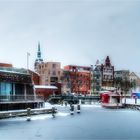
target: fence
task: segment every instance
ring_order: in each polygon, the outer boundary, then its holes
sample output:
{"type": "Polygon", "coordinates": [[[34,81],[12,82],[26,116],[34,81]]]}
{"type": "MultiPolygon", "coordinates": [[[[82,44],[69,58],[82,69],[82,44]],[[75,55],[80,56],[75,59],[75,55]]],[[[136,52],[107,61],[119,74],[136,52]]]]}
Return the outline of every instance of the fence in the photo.
{"type": "Polygon", "coordinates": [[[35,101],[40,100],[38,101],[43,101],[43,96],[39,96],[29,95],[24,96],[26,95],[0,95],[0,102],[19,102],[23,101],[21,102],[26,101],[35,101]]]}

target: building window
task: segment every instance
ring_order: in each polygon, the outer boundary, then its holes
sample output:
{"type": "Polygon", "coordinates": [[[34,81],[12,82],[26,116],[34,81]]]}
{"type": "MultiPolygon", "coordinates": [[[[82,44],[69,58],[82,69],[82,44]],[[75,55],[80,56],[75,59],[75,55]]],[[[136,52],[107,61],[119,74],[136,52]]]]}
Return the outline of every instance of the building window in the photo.
{"type": "Polygon", "coordinates": [[[54,72],[51,74],[56,75],[56,71],[52,71],[54,72]]]}
{"type": "Polygon", "coordinates": [[[56,68],[56,64],[52,64],[52,68],[56,68]]]}
{"type": "Polygon", "coordinates": [[[48,70],[48,75],[50,75],[50,70],[48,70]]]}
{"type": "Polygon", "coordinates": [[[0,85],[0,94],[3,95],[10,95],[12,91],[12,87],[10,83],[1,82],[0,85]]]}
{"type": "Polygon", "coordinates": [[[60,75],[60,71],[58,71],[58,75],[60,75]]]}

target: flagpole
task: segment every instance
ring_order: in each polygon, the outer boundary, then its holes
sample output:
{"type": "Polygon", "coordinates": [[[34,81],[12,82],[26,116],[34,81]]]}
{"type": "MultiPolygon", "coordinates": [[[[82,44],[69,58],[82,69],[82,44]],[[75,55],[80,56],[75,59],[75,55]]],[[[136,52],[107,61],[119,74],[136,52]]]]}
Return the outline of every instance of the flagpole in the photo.
{"type": "Polygon", "coordinates": [[[29,70],[29,58],[30,54],[31,53],[27,52],[27,70],[29,70]]]}

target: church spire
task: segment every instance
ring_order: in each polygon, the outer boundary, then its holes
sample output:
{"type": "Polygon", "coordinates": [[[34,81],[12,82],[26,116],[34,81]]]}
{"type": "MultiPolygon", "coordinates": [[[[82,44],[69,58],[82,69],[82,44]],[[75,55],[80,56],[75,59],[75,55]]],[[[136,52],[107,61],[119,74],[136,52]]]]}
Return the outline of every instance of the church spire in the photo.
{"type": "Polygon", "coordinates": [[[36,70],[37,65],[43,62],[43,59],[41,57],[41,51],[40,46],[40,42],[38,42],[38,46],[37,57],[35,61],[34,67],[36,70]]]}
{"type": "Polygon", "coordinates": [[[111,65],[109,56],[107,56],[105,61],[105,65],[110,67],[111,65]]]}
{"type": "Polygon", "coordinates": [[[40,46],[40,42],[38,42],[38,46],[37,59],[39,59],[40,61],[41,57],[41,53],[40,46]]]}

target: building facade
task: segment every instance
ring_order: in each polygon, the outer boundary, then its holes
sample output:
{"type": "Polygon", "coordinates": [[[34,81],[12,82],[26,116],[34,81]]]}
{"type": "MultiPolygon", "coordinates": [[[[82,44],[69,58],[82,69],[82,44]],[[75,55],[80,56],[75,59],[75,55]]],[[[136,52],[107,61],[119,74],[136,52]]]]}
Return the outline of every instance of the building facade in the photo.
{"type": "Polygon", "coordinates": [[[41,56],[40,43],[38,45],[37,57],[35,61],[34,66],[35,72],[37,72],[40,76],[40,81],[39,79],[40,83],[38,84],[43,85],[55,85],[59,83],[61,79],[61,63],[59,62],[44,62],[41,56]]]}
{"type": "Polygon", "coordinates": [[[36,72],[40,74],[40,85],[55,85],[60,82],[61,78],[61,66],[60,62],[42,62],[44,63],[37,64],[36,68],[36,72]]]}
{"type": "Polygon", "coordinates": [[[130,79],[129,73],[130,74],[129,70],[118,70],[114,72],[114,77],[115,79],[119,79],[124,81],[125,80],[129,81],[130,79]]]}
{"type": "Polygon", "coordinates": [[[1,67],[0,68],[0,110],[18,109],[26,109],[24,108],[29,107],[33,108],[37,107],[37,103],[41,101],[39,101],[37,100],[33,85],[31,76],[26,69],[18,69],[11,66],[13,65],[10,65],[6,64],[6,67],[3,67],[4,65],[1,67]]]}
{"type": "Polygon", "coordinates": [[[121,92],[124,91],[129,91],[129,89],[131,85],[130,86],[130,81],[129,70],[118,70],[114,72],[114,88],[115,86],[117,90],[121,92]]]}
{"type": "Polygon", "coordinates": [[[101,75],[102,79],[102,87],[113,87],[114,85],[114,66],[112,66],[110,60],[109,56],[107,56],[105,60],[104,64],[101,65],[101,73],[102,77],[101,75]]]}
{"type": "Polygon", "coordinates": [[[131,72],[129,76],[130,77],[130,81],[132,84],[133,88],[134,88],[140,91],[140,78],[135,72],[131,72]]]}
{"type": "Polygon", "coordinates": [[[101,90],[102,83],[102,79],[101,66],[99,63],[100,62],[97,62],[93,71],[93,86],[94,92],[97,92],[101,90]]]}
{"type": "Polygon", "coordinates": [[[73,65],[69,65],[64,67],[64,74],[63,78],[64,76],[63,82],[62,84],[64,88],[63,89],[64,91],[62,92],[68,92],[80,94],[88,94],[90,93],[91,79],[91,67],[79,66],[73,65]]]}

